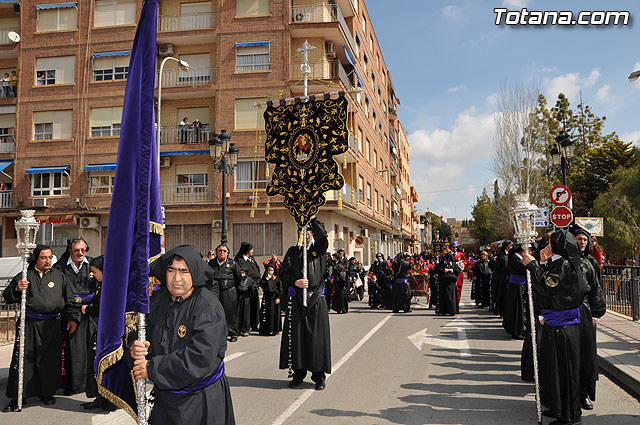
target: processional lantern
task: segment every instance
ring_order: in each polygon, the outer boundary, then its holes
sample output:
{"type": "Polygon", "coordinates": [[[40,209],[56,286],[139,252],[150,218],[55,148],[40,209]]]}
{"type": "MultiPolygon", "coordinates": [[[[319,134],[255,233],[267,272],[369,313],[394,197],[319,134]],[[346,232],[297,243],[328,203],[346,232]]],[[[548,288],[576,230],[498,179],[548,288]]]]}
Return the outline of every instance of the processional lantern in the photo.
{"type": "Polygon", "coordinates": [[[537,236],[537,232],[534,225],[537,212],[537,207],[528,201],[528,195],[524,194],[516,195],[516,205],[512,210],[512,218],[515,231],[515,239],[522,244],[527,244],[533,242],[537,236]]]}
{"type": "Polygon", "coordinates": [[[41,224],[34,218],[35,210],[21,210],[22,217],[20,219],[15,221],[15,225],[17,236],[17,242],[16,246],[20,254],[30,254],[36,248],[36,235],[41,224]]]}

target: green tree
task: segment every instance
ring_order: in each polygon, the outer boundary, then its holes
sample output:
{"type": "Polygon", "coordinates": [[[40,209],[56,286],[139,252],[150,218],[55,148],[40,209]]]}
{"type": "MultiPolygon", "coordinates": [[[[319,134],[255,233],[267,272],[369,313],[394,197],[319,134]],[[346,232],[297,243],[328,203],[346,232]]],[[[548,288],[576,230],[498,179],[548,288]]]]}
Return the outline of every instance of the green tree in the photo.
{"type": "Polygon", "coordinates": [[[470,221],[468,228],[471,235],[481,245],[487,244],[495,240],[494,237],[495,236],[493,227],[491,222],[491,218],[493,213],[493,204],[485,189],[480,197],[477,198],[476,203],[473,207],[472,214],[473,220],[470,221]]]}
{"type": "Polygon", "coordinates": [[[640,162],[636,162],[632,168],[619,168],[612,176],[613,182],[610,188],[595,199],[593,212],[595,216],[604,217],[604,236],[601,240],[606,252],[620,257],[632,254],[634,243],[640,243],[640,184],[640,162]]]}
{"type": "Polygon", "coordinates": [[[441,221],[441,222],[437,228],[439,236],[439,238],[443,240],[447,237],[450,242],[452,239],[452,231],[451,226],[446,223],[445,221],[441,221]]]}

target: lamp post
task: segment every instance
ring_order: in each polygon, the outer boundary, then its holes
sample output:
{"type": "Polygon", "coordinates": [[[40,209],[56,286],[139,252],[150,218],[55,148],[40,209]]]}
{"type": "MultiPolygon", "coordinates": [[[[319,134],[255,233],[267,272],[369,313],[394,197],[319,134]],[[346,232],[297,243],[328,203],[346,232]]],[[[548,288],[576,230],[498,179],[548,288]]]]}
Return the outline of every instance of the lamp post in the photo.
{"type": "MultiPolygon", "coordinates": [[[[537,207],[528,202],[529,194],[520,194],[516,196],[516,205],[511,212],[515,233],[515,237],[518,242],[522,244],[523,248],[528,247],[535,240],[537,233],[535,226],[535,219],[537,212],[537,207]]],[[[531,280],[529,269],[526,272],[526,278],[528,298],[529,318],[533,356],[535,390],[538,424],[542,425],[542,420],[540,396],[536,331],[536,319],[534,311],[534,305],[531,280]]]]}
{"type": "MultiPolygon", "coordinates": [[[[15,221],[15,227],[17,235],[17,242],[16,246],[22,258],[23,263],[22,274],[22,280],[27,280],[27,275],[28,259],[30,255],[36,247],[36,234],[41,224],[34,217],[35,210],[21,210],[21,218],[15,221]]],[[[24,356],[25,334],[26,310],[26,297],[27,289],[21,290],[21,304],[19,333],[18,376],[17,401],[17,411],[21,411],[23,399],[24,371],[24,356]]]]}
{"type": "Polygon", "coordinates": [[[158,177],[160,176],[160,150],[161,128],[161,98],[162,78],[162,74],[164,66],[167,61],[172,60],[178,62],[180,69],[186,73],[189,69],[189,64],[185,61],[169,56],[164,58],[160,66],[158,76],[158,101],[156,123],[157,126],[156,131],[156,147],[157,155],[158,177]]]}
{"type": "Polygon", "coordinates": [[[222,176],[222,224],[221,245],[226,245],[227,241],[226,218],[226,174],[232,175],[237,164],[239,150],[234,143],[229,143],[231,136],[222,129],[220,134],[216,134],[209,142],[210,155],[214,162],[215,169],[221,172],[222,176]]]}
{"type": "Polygon", "coordinates": [[[555,138],[556,144],[550,151],[554,165],[559,166],[560,165],[563,185],[567,186],[567,182],[566,178],[568,170],[570,166],[570,161],[573,157],[575,148],[574,143],[566,132],[563,131],[555,138]]]}

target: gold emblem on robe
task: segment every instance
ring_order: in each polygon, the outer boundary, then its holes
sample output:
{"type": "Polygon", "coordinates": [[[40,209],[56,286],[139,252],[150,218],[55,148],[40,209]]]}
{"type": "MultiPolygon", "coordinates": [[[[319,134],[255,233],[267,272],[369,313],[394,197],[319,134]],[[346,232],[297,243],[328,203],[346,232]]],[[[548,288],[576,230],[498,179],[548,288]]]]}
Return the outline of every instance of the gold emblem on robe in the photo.
{"type": "Polygon", "coordinates": [[[56,284],[52,281],[51,280],[48,284],[48,285],[49,288],[53,288],[55,285],[56,284]]]}
{"type": "Polygon", "coordinates": [[[186,333],[186,326],[184,325],[180,325],[177,332],[178,336],[181,338],[185,337],[186,333]]]}
{"type": "Polygon", "coordinates": [[[546,276],[545,281],[546,286],[550,288],[554,288],[558,286],[559,282],[558,280],[553,278],[550,276],[546,276]]]}
{"type": "Polygon", "coordinates": [[[227,263],[226,267],[230,267],[230,265],[231,264],[227,263]]]}
{"type": "Polygon", "coordinates": [[[81,297],[77,296],[79,297],[75,297],[75,301],[79,303],[83,302],[82,301],[81,297]]]}

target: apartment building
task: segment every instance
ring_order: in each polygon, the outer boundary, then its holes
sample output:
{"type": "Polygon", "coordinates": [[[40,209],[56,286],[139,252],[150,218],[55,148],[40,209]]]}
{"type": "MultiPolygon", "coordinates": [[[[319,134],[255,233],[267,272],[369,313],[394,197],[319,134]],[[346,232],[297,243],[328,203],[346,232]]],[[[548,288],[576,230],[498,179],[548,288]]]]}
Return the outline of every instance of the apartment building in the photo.
{"type": "MultiPolygon", "coordinates": [[[[298,96],[303,93],[300,47],[305,40],[317,48],[309,54],[311,69],[310,94],[362,88],[360,93],[349,95],[350,150],[336,159],[347,182],[342,190],[329,192],[319,215],[327,227],[331,250],[342,248],[368,265],[375,250],[391,255],[407,246],[411,238],[412,199],[409,177],[408,145],[399,123],[397,109],[399,102],[363,0],[242,0],[228,1],[164,0],[159,2],[157,75],[164,61],[163,74],[156,77],[156,86],[160,85],[161,191],[166,223],[165,238],[166,248],[189,242],[202,254],[219,243],[222,229],[221,200],[226,197],[229,246],[235,253],[243,240],[253,243],[256,256],[282,255],[296,239],[295,223],[276,196],[268,201],[265,190],[270,174],[264,159],[264,125],[260,101],[298,96]],[[221,175],[209,154],[209,140],[224,128],[239,151],[239,161],[223,190],[221,175]],[[188,63],[189,70],[183,69],[169,56],[188,63]],[[197,118],[199,126],[181,126],[185,118],[191,125],[197,118]]],[[[143,0],[93,0],[66,2],[51,0],[0,1],[0,73],[16,71],[18,82],[0,100],[0,212],[3,256],[16,255],[14,221],[22,208],[35,208],[42,225],[38,240],[51,244],[59,254],[68,238],[80,234],[89,241],[92,256],[104,251],[111,193],[114,181],[123,100],[131,48],[143,0]]]]}

